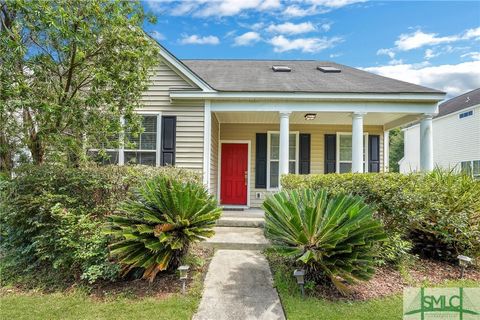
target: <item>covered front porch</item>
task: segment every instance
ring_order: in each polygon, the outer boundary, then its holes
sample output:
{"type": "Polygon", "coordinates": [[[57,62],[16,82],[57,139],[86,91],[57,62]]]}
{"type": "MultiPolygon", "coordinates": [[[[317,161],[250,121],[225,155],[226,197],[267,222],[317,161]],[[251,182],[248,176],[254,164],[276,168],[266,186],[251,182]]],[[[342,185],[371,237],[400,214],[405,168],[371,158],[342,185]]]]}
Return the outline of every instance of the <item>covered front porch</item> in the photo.
{"type": "Polygon", "coordinates": [[[415,121],[421,121],[424,134],[421,139],[423,166],[424,170],[432,170],[431,127],[431,114],[415,114],[404,112],[369,112],[353,111],[349,112],[305,111],[220,111],[210,111],[210,141],[205,141],[210,145],[207,183],[210,191],[217,197],[219,204],[228,208],[238,208],[259,207],[267,195],[278,190],[280,175],[289,173],[302,174],[346,173],[351,172],[388,172],[388,152],[389,130],[398,126],[415,121]]]}

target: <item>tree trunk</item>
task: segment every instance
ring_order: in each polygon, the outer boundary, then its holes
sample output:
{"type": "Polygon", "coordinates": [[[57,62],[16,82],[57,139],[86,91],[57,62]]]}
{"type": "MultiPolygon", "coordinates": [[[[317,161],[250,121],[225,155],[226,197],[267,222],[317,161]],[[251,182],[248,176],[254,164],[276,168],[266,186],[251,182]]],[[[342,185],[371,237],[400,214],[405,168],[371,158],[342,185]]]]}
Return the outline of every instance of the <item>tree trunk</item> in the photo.
{"type": "Polygon", "coordinates": [[[13,168],[13,154],[11,149],[11,145],[8,143],[8,139],[5,134],[4,132],[0,132],[0,172],[5,174],[9,177],[11,176],[11,172],[13,168]]]}
{"type": "Polygon", "coordinates": [[[31,136],[30,134],[29,148],[32,157],[33,163],[38,165],[43,163],[44,162],[45,154],[45,149],[41,140],[36,134],[32,134],[31,136]]]}

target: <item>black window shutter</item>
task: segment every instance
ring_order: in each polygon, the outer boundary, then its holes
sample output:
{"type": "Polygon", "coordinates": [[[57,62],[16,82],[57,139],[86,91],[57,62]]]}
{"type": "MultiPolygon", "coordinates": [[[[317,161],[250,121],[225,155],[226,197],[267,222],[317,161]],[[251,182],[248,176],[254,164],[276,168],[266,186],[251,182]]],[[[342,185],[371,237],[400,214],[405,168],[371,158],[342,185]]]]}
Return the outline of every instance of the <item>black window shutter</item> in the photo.
{"type": "Polygon", "coordinates": [[[334,134],[325,134],[325,156],[324,154],[325,162],[324,173],[335,173],[336,171],[336,135],[334,134]]]}
{"type": "Polygon", "coordinates": [[[161,137],[161,166],[170,165],[175,165],[175,160],[176,138],[176,116],[162,116],[161,137]]]}
{"type": "Polygon", "coordinates": [[[378,135],[369,135],[368,137],[369,143],[368,141],[369,149],[369,160],[368,171],[371,172],[380,172],[380,136],[378,135]]]}
{"type": "Polygon", "coordinates": [[[256,149],[255,172],[255,188],[266,188],[267,180],[267,133],[256,133],[256,149]]]}
{"type": "Polygon", "coordinates": [[[300,152],[299,159],[299,173],[302,174],[310,174],[310,169],[311,147],[311,135],[309,134],[300,134],[299,137],[299,149],[300,147],[299,154],[300,152]]]}

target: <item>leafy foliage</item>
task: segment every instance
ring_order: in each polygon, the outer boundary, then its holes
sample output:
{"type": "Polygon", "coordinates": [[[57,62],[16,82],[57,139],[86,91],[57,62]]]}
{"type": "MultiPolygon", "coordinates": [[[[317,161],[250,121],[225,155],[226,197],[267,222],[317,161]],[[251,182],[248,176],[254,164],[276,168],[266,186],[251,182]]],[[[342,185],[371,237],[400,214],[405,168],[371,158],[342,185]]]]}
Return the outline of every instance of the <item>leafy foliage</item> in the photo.
{"type": "Polygon", "coordinates": [[[200,241],[213,235],[213,227],[216,221],[220,217],[221,209],[217,207],[215,200],[201,184],[197,183],[179,181],[170,177],[159,176],[148,181],[138,190],[135,200],[126,201],[121,207],[121,215],[111,216],[112,223],[108,232],[116,237],[116,242],[111,245],[111,254],[119,258],[120,263],[124,265],[123,273],[127,274],[134,269],[142,269],[144,278],[153,281],[159,271],[176,268],[192,243],[200,241]]]}
{"type": "Polygon", "coordinates": [[[9,170],[12,165],[11,159],[23,149],[30,150],[34,164],[51,159],[79,163],[78,158],[84,156],[84,138],[88,139],[87,144],[98,146],[109,142],[108,138],[118,134],[121,130],[120,117],[127,119],[130,131],[135,132],[139,130],[139,121],[133,110],[138,107],[142,92],[146,89],[149,69],[157,62],[158,48],[154,41],[146,36],[141,27],[149,17],[144,13],[142,5],[137,1],[105,0],[73,1],[63,0],[57,1],[41,0],[0,1],[0,75],[0,120],[2,127],[0,134],[2,164],[8,164],[2,169],[9,170]]]}
{"type": "Polygon", "coordinates": [[[374,247],[377,241],[385,239],[381,224],[372,217],[373,210],[363,202],[361,198],[342,195],[329,198],[325,190],[316,191],[309,189],[300,189],[280,192],[266,199],[263,205],[266,221],[266,235],[284,252],[297,258],[297,260],[330,279],[340,291],[345,293],[347,289],[341,280],[352,283],[358,280],[367,280],[374,274],[373,257],[375,252],[374,247]]]}
{"type": "Polygon", "coordinates": [[[390,146],[389,169],[390,172],[399,172],[399,161],[403,158],[404,154],[404,135],[403,131],[399,128],[390,131],[390,135],[389,136],[390,140],[389,142],[390,146]]]}
{"type": "Polygon", "coordinates": [[[110,238],[102,232],[104,225],[119,203],[132,196],[132,190],[150,177],[161,175],[192,182],[199,181],[198,174],[175,168],[127,167],[114,166],[71,168],[60,165],[26,165],[17,170],[15,178],[0,182],[0,198],[1,248],[3,278],[14,278],[30,273],[39,274],[40,270],[46,270],[60,282],[84,281],[93,282],[103,279],[110,280],[117,278],[120,268],[118,264],[110,259],[108,247],[110,238]]]}
{"type": "MultiPolygon", "coordinates": [[[[285,189],[310,188],[317,190],[325,189],[333,195],[346,193],[360,196],[364,198],[366,202],[374,208],[376,216],[380,218],[389,235],[399,234],[402,241],[410,241],[413,245],[413,252],[429,257],[445,260],[454,260],[458,254],[462,254],[476,257],[480,256],[480,181],[476,181],[470,177],[450,171],[443,171],[438,169],[429,174],[400,174],[396,173],[366,174],[292,175],[282,177],[282,184],[285,189]]],[[[395,241],[395,237],[390,237],[391,241],[395,241]]],[[[395,243],[390,243],[391,247],[395,247],[395,243]]]]}

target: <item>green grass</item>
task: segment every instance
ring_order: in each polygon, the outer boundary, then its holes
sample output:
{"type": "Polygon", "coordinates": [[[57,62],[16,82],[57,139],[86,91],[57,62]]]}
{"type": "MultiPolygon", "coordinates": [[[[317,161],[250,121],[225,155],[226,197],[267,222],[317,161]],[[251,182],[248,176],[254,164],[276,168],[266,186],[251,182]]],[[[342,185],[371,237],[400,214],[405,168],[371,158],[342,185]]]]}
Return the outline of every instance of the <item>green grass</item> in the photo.
{"type": "MultiPolygon", "coordinates": [[[[273,256],[271,252],[267,252],[272,269],[275,285],[279,293],[288,320],[326,319],[331,320],[343,320],[347,319],[364,320],[402,319],[403,303],[402,293],[383,298],[366,301],[331,301],[314,297],[307,297],[303,299],[300,294],[298,287],[292,275],[293,269],[281,264],[279,258],[273,256]]],[[[442,286],[449,287],[479,287],[479,282],[464,280],[466,281],[451,281],[445,282],[442,286]]],[[[428,286],[427,282],[422,286],[428,286]]]]}
{"type": "Polygon", "coordinates": [[[119,319],[190,319],[198,306],[199,299],[199,295],[187,295],[184,297],[180,295],[173,296],[163,299],[150,298],[136,299],[118,298],[108,301],[97,301],[79,292],[68,294],[55,293],[51,294],[35,294],[21,293],[7,294],[0,297],[0,319],[16,319],[20,320],[41,319],[73,319],[77,320],[84,319],[119,319]]]}

